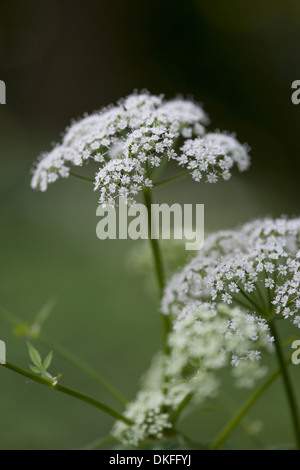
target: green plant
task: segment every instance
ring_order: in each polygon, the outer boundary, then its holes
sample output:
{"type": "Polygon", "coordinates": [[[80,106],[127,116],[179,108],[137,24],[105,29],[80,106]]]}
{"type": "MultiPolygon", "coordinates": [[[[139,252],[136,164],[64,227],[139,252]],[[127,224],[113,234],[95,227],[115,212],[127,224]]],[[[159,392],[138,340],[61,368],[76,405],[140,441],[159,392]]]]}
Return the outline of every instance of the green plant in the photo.
{"type": "MultiPolygon", "coordinates": [[[[51,303],[46,305],[30,326],[2,309],[0,315],[14,326],[16,333],[32,341],[39,342],[76,366],[100,384],[124,409],[120,412],[93,398],[60,384],[61,374],[53,376],[48,371],[51,365],[52,352],[43,360],[35,347],[29,341],[28,346],[31,362],[31,372],[7,362],[5,367],[40,384],[78,399],[107,413],[115,420],[111,435],[93,443],[86,448],[99,448],[105,445],[120,445],[142,449],[149,448],[208,448],[219,449],[256,401],[281,373],[283,378],[295,435],[296,448],[300,448],[299,416],[294,390],[287,370],[291,360],[284,357],[277,329],[277,319],[291,319],[294,327],[299,327],[300,291],[300,219],[257,220],[234,231],[224,231],[209,235],[202,250],[182,269],[167,282],[162,246],[157,238],[149,237],[159,294],[159,310],[162,318],[163,344],[145,375],[141,389],[134,400],[128,402],[121,392],[95,369],[44,335],[41,328],[51,309],[51,303]],[[179,431],[178,424],[183,412],[189,407],[203,406],[207,399],[217,395],[220,388],[220,371],[230,368],[237,387],[252,388],[260,381],[255,392],[230,420],[213,442],[201,444],[179,431]],[[279,368],[260,383],[268,371],[264,363],[265,355],[276,352],[279,368]]],[[[89,182],[99,194],[99,202],[103,208],[113,208],[120,196],[131,206],[136,203],[135,196],[142,195],[147,211],[150,228],[154,191],[156,187],[177,181],[189,175],[198,183],[205,177],[208,183],[215,183],[220,179],[229,180],[231,168],[236,165],[240,171],[246,170],[250,162],[247,145],[241,145],[231,134],[207,132],[208,119],[201,106],[193,102],[180,99],[165,102],[163,97],[143,93],[131,95],[114,106],[89,116],[71,126],[60,144],[47,154],[43,154],[33,171],[32,187],[45,191],[51,182],[71,176],[89,182]],[[186,170],[162,180],[161,174],[171,160],[186,170]],[[95,179],[73,172],[74,168],[88,163],[95,168],[95,179]]]]}

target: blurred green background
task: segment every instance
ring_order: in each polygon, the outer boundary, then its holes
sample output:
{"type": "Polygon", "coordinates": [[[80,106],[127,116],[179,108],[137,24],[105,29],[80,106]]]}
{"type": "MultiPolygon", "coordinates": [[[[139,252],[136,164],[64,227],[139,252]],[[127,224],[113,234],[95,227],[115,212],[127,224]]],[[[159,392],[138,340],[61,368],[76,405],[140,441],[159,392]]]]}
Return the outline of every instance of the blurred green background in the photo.
{"type": "MultiPolygon", "coordinates": [[[[212,121],[211,129],[218,128],[236,132],[240,141],[249,143],[252,149],[252,168],[242,175],[235,174],[231,181],[214,185],[197,184],[188,180],[157,190],[156,201],[205,203],[205,231],[233,227],[254,217],[265,215],[299,215],[299,136],[300,108],[291,103],[291,83],[299,78],[300,3],[296,0],[237,1],[115,0],[77,2],[52,0],[0,0],[0,77],[7,85],[7,104],[0,107],[0,304],[29,322],[49,298],[55,297],[58,303],[44,327],[47,334],[95,366],[131,398],[136,394],[139,378],[160,346],[160,321],[155,294],[150,292],[145,276],[129,266],[128,258],[137,241],[99,241],[95,234],[97,197],[87,184],[74,180],[60,181],[43,194],[32,191],[29,185],[32,162],[41,151],[49,150],[71,119],[109,104],[137,89],[147,88],[152,93],[164,93],[168,99],[179,93],[202,102],[212,121]]],[[[108,434],[112,424],[110,418],[89,406],[46,389],[6,370],[0,369],[0,449],[53,449],[78,448],[97,438],[108,434]]],[[[251,411],[250,419],[263,421],[263,429],[254,439],[237,429],[228,444],[233,448],[252,448],[292,442],[292,434],[284,396],[279,379],[251,411]]],[[[182,422],[182,428],[199,441],[209,442],[250,392],[233,391],[230,382],[225,380],[226,391],[219,400],[219,411],[200,410],[182,422]]],[[[63,372],[62,383],[76,388],[112,405],[113,401],[92,381],[55,355],[51,372],[63,372]]],[[[0,321],[0,338],[6,341],[8,360],[26,368],[29,361],[25,341],[14,337],[10,327],[0,321]]],[[[299,391],[300,366],[292,366],[291,372],[299,391]]]]}

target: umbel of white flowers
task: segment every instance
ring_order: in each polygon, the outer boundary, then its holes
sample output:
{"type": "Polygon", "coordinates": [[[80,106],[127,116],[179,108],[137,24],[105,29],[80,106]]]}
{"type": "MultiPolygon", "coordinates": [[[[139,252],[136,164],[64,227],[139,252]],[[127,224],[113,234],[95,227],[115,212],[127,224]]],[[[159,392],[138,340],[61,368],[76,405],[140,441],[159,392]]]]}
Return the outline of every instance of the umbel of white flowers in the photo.
{"type": "Polygon", "coordinates": [[[140,191],[153,186],[152,171],[166,160],[176,161],[178,165],[189,170],[193,179],[198,182],[204,177],[207,182],[216,183],[220,177],[227,181],[231,175],[230,171],[235,163],[240,171],[246,170],[250,163],[247,144],[241,145],[234,136],[224,133],[206,133],[206,126],[210,121],[200,105],[191,101],[178,98],[166,102],[162,96],[153,96],[147,92],[133,94],[122,100],[115,106],[111,106],[73,123],[67,130],[61,144],[57,145],[49,152],[41,155],[33,170],[31,186],[45,192],[49,184],[54,182],[60,177],[64,178],[69,177],[72,166],[79,167],[92,161],[95,165],[94,189],[100,191],[100,202],[103,206],[110,205],[114,206],[117,199],[121,197],[131,203],[135,203],[134,198],[140,191]]]}
{"type": "Polygon", "coordinates": [[[128,405],[124,415],[134,421],[134,425],[130,426],[120,421],[115,423],[112,433],[117,439],[127,444],[136,446],[148,439],[160,439],[167,436],[171,432],[182,403],[193,402],[199,405],[208,398],[215,397],[218,393],[220,382],[217,371],[231,364],[236,386],[251,388],[266,373],[267,368],[261,364],[261,351],[273,351],[273,339],[269,333],[269,328],[265,320],[249,314],[239,308],[231,308],[225,305],[220,305],[216,308],[211,304],[198,302],[183,309],[168,339],[170,350],[169,356],[157,355],[143,381],[142,388],[135,400],[128,405]]]}
{"type": "Polygon", "coordinates": [[[268,319],[275,315],[291,320],[294,325],[300,327],[300,218],[291,219],[283,218],[274,220],[267,218],[249,223],[234,231],[220,231],[207,237],[203,248],[195,258],[179,273],[175,275],[166,288],[162,303],[162,309],[165,314],[180,315],[182,310],[182,306],[192,305],[198,300],[220,301],[229,304],[238,304],[243,305],[251,312],[268,319]]]}

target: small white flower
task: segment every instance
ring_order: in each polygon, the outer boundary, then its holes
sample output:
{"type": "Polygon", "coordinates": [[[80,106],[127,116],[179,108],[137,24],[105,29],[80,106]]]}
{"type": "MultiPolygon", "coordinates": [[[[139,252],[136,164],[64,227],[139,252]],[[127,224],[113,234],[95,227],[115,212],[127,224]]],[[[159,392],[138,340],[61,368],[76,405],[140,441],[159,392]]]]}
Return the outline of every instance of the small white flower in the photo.
{"type": "Polygon", "coordinates": [[[247,356],[250,360],[251,361],[256,361],[260,359],[261,358],[261,354],[260,351],[254,350],[252,350],[247,352],[247,356]]]}
{"type": "Polygon", "coordinates": [[[231,361],[231,365],[237,367],[240,363],[240,361],[237,355],[233,355],[231,361]]]}
{"type": "Polygon", "coordinates": [[[299,328],[300,328],[300,316],[298,315],[296,316],[295,317],[293,321],[293,324],[299,328]]]}
{"type": "Polygon", "coordinates": [[[228,287],[229,287],[230,292],[237,293],[239,292],[239,289],[236,283],[235,282],[231,282],[228,287]]]}
{"type": "Polygon", "coordinates": [[[271,279],[267,278],[266,280],[265,278],[265,287],[272,289],[274,288],[275,283],[273,279],[271,279]]]}
{"type": "Polygon", "coordinates": [[[218,181],[218,177],[216,173],[212,172],[207,174],[207,182],[212,183],[216,183],[218,181]]]}
{"type": "Polygon", "coordinates": [[[232,302],[232,296],[230,294],[226,293],[224,294],[222,294],[222,300],[224,303],[231,304],[232,302]]]}
{"type": "Polygon", "coordinates": [[[251,292],[256,289],[255,288],[255,287],[253,282],[247,282],[244,284],[244,288],[246,292],[251,292]]]}

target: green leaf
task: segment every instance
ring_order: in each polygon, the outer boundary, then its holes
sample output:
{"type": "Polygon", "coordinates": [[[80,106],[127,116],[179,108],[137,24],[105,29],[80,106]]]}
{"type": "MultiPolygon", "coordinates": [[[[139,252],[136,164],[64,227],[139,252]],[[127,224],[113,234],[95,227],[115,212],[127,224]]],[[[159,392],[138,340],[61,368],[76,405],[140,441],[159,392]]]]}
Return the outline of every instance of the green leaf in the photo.
{"type": "Polygon", "coordinates": [[[53,356],[53,352],[51,350],[45,359],[43,363],[43,369],[46,371],[49,367],[52,361],[53,356]]]}
{"type": "Polygon", "coordinates": [[[30,342],[27,342],[28,349],[30,358],[31,358],[33,364],[39,368],[41,371],[43,368],[43,366],[41,357],[38,351],[34,348],[30,342]]]}
{"type": "Polygon", "coordinates": [[[31,365],[29,365],[29,367],[31,370],[33,372],[37,374],[40,374],[41,372],[41,371],[38,367],[31,365]]]}

